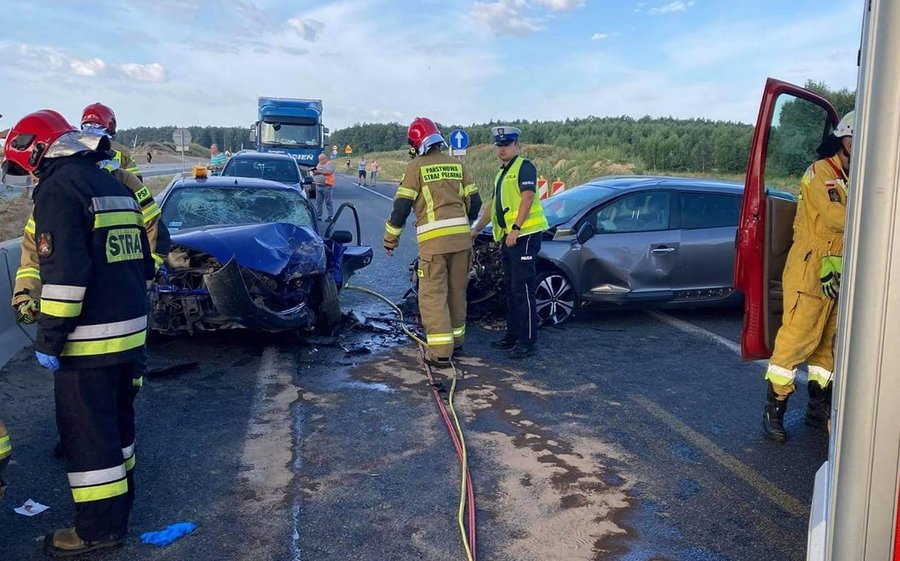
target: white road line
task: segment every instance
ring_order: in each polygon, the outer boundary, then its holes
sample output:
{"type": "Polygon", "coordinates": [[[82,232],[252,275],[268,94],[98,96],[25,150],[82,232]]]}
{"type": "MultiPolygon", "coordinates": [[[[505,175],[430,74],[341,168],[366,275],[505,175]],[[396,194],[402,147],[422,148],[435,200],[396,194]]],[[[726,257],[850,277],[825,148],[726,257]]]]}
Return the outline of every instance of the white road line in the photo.
{"type": "Polygon", "coordinates": [[[340,177],[340,179],[346,180],[354,187],[365,190],[387,200],[392,202],[393,200],[392,198],[376,191],[360,185],[353,183],[351,179],[344,177],[340,177]]]}
{"type": "MultiPolygon", "coordinates": [[[[739,343],[731,340],[709,331],[692,323],[684,321],[667,314],[656,311],[647,311],[646,313],[652,317],[660,321],[698,338],[713,342],[730,350],[739,356],[741,355],[741,348],[739,343]]],[[[799,385],[805,385],[807,381],[807,374],[803,369],[797,371],[797,378],[796,383],[799,385]]],[[[755,360],[754,363],[764,367],[768,366],[768,362],[763,360],[755,360]]]]}

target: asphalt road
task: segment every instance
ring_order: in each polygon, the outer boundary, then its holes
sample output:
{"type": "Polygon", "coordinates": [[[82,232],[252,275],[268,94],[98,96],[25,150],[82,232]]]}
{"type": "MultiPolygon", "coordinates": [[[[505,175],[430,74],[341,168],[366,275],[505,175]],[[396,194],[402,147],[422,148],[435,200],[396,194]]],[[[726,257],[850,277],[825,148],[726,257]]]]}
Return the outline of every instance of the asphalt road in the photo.
{"type": "MultiPolygon", "coordinates": [[[[501,324],[482,317],[471,322],[456,403],[465,432],[478,503],[478,558],[503,561],[601,560],[646,561],[802,560],[814,473],[827,456],[827,438],[803,426],[804,391],[790,403],[788,444],[780,447],[760,439],[760,418],[764,387],[759,363],[741,363],[735,349],[741,321],[737,311],[638,312],[634,311],[585,311],[565,326],[541,330],[537,357],[518,364],[488,346],[501,324]]],[[[432,403],[414,347],[399,333],[388,309],[368,296],[347,291],[342,294],[343,308],[376,320],[374,328],[349,325],[337,339],[240,334],[154,342],[151,367],[160,368],[196,363],[192,371],[171,371],[152,376],[138,399],[138,501],[132,520],[132,536],[124,549],[102,558],[113,560],[464,560],[455,524],[459,475],[455,453],[432,403]],[[199,531],[164,549],[139,544],[137,534],[180,521],[196,521],[199,531]]],[[[0,415],[11,428],[15,459],[5,475],[11,487],[0,511],[0,549],[9,560],[41,559],[35,539],[69,521],[72,509],[62,465],[51,457],[55,436],[50,375],[36,367],[26,350],[0,371],[0,415]],[[32,519],[16,515],[11,509],[30,497],[52,508],[32,519]]],[[[393,259],[379,249],[394,184],[363,189],[342,175],[336,184],[335,203],[352,201],[361,212],[363,240],[376,246],[374,263],[351,281],[399,299],[409,284],[408,264],[415,256],[414,238],[407,231],[393,259]]],[[[337,227],[351,230],[349,216],[342,216],[337,227]]]]}

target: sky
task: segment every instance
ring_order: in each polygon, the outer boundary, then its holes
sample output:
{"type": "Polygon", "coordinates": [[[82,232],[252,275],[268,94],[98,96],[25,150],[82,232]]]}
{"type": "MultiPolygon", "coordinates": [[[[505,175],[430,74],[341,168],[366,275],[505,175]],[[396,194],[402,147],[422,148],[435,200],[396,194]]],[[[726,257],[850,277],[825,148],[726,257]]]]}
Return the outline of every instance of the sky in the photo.
{"type": "Polygon", "coordinates": [[[801,84],[809,79],[855,89],[864,0],[334,0],[138,0],[5,0],[0,28],[0,130],[30,111],[53,107],[77,124],[83,106],[100,100],[116,110],[120,129],[144,125],[250,125],[255,119],[257,95],[323,99],[326,125],[336,130],[359,122],[407,122],[420,114],[448,124],[514,119],[551,120],[590,116],[668,116],[754,122],[765,79],[770,76],[801,84]]]}

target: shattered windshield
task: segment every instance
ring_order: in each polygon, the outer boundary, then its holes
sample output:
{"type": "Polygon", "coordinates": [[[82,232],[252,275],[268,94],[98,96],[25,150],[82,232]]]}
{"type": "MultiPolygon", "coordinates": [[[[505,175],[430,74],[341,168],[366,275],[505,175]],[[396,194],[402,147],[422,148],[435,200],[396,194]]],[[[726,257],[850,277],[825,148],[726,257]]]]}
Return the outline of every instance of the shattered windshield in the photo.
{"type": "Polygon", "coordinates": [[[300,226],[313,226],[312,217],[302,195],[297,191],[258,188],[235,188],[193,187],[176,189],[164,203],[162,218],[169,230],[173,232],[186,229],[214,225],[258,224],[276,222],[290,223],[300,226]]]}

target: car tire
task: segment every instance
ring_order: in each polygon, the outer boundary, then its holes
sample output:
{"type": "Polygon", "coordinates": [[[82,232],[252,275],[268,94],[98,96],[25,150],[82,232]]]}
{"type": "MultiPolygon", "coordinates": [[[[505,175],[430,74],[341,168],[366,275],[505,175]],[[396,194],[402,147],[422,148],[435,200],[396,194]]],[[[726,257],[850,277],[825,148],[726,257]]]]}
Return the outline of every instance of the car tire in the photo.
{"type": "Polygon", "coordinates": [[[316,328],[321,333],[330,335],[341,324],[342,316],[338,289],[333,277],[330,273],[326,273],[322,278],[320,282],[320,303],[317,311],[316,328]]]}
{"type": "Polygon", "coordinates": [[[554,270],[539,272],[536,279],[535,302],[538,317],[542,325],[558,325],[568,320],[573,314],[578,304],[578,298],[574,287],[565,274],[554,270]]]}

